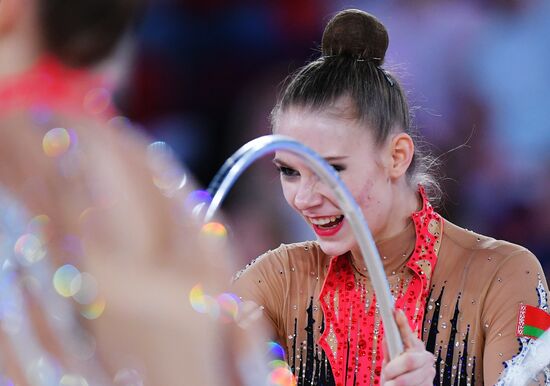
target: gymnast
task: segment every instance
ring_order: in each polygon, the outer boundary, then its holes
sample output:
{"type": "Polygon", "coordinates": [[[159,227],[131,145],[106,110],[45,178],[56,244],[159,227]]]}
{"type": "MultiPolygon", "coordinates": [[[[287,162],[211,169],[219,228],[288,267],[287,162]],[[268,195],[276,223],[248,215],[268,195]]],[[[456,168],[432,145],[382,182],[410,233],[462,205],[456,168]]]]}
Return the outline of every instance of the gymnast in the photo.
{"type": "Polygon", "coordinates": [[[279,171],[285,200],[315,232],[317,240],[281,246],[259,257],[235,276],[235,292],[243,299],[261,306],[265,320],[286,352],[286,359],[299,385],[478,385],[505,382],[510,365],[521,359],[527,349],[548,325],[547,284],[538,259],[525,248],[466,230],[443,218],[434,208],[441,193],[437,179],[430,172],[430,158],[418,150],[418,141],[411,131],[410,115],[405,93],[395,76],[382,66],[389,40],[385,26],[372,15],[358,10],[345,10],[332,17],[323,32],[321,56],[307,64],[291,76],[272,112],[272,133],[292,137],[316,151],[332,165],[349,189],[365,216],[380,254],[395,303],[395,316],[405,347],[404,353],[389,361],[384,344],[384,330],[369,276],[351,228],[329,188],[295,155],[277,150],[274,162],[279,171]]]}

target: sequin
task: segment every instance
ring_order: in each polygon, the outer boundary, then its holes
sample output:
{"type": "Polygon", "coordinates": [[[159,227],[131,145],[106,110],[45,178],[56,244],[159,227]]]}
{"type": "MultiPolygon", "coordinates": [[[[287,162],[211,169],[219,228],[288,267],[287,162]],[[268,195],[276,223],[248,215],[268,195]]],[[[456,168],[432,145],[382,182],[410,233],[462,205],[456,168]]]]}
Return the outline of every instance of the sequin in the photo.
{"type": "Polygon", "coordinates": [[[44,135],[42,143],[43,150],[46,155],[53,158],[58,157],[64,154],[68,151],[71,144],[71,138],[68,131],[63,128],[55,128],[50,130],[44,135]]]}
{"type": "Polygon", "coordinates": [[[245,301],[240,303],[239,304],[239,309],[238,314],[237,323],[240,328],[245,329],[252,323],[259,319],[262,315],[262,308],[253,302],[249,301],[245,301]]]}
{"type": "Polygon", "coordinates": [[[46,251],[41,241],[38,237],[33,234],[24,234],[17,240],[14,247],[14,251],[20,263],[26,266],[33,264],[43,259],[46,255],[46,251]]]}
{"type": "Polygon", "coordinates": [[[288,367],[278,367],[269,374],[268,385],[273,386],[295,386],[297,383],[296,379],[288,367]]]}
{"type": "Polygon", "coordinates": [[[51,220],[47,215],[43,214],[42,215],[38,215],[32,218],[27,225],[27,232],[36,236],[40,240],[42,244],[46,244],[50,239],[52,234],[51,225],[51,220]]]}
{"type": "Polygon", "coordinates": [[[81,274],[79,270],[75,267],[69,264],[67,264],[59,268],[55,273],[53,277],[53,284],[55,289],[58,294],[64,297],[70,297],[74,295],[79,291],[81,283],[81,274]]]}
{"type": "Polygon", "coordinates": [[[216,222],[210,222],[208,223],[203,225],[201,229],[201,233],[204,235],[217,238],[219,239],[223,239],[227,237],[227,233],[228,233],[226,228],[223,224],[216,222]]]}
{"type": "Polygon", "coordinates": [[[219,307],[220,313],[220,320],[225,323],[228,323],[234,321],[238,315],[240,299],[234,294],[230,293],[221,293],[216,299],[219,307]]]}
{"type": "Polygon", "coordinates": [[[207,191],[203,190],[195,190],[188,195],[185,201],[185,206],[194,216],[199,217],[203,214],[207,207],[210,203],[212,199],[211,195],[207,191]]]}
{"type": "Polygon", "coordinates": [[[205,294],[203,288],[201,284],[196,284],[191,290],[189,296],[190,304],[194,310],[200,313],[208,313],[207,307],[207,303],[205,299],[205,294]]]}
{"type": "Polygon", "coordinates": [[[136,369],[125,368],[118,371],[115,375],[113,381],[115,386],[143,386],[144,384],[142,377],[136,369]]]}
{"type": "Polygon", "coordinates": [[[90,274],[85,272],[80,274],[79,280],[72,280],[71,283],[70,292],[73,293],[72,298],[78,303],[84,305],[88,305],[94,302],[98,295],[98,284],[95,278],[90,274]]]}
{"type": "Polygon", "coordinates": [[[59,367],[52,361],[44,357],[40,357],[39,359],[33,361],[27,366],[26,371],[27,377],[29,382],[34,385],[51,385],[58,384],[60,377],[60,371],[59,367]]]}
{"type": "Polygon", "coordinates": [[[92,320],[99,318],[103,313],[106,307],[106,301],[105,299],[100,297],[101,298],[97,298],[94,302],[90,304],[85,306],[80,312],[83,317],[87,319],[92,320]]]}
{"type": "Polygon", "coordinates": [[[280,360],[284,360],[285,356],[285,354],[284,350],[281,345],[273,341],[272,341],[267,344],[270,357],[280,360]]]}
{"type": "Polygon", "coordinates": [[[59,383],[59,386],[89,386],[89,384],[85,378],[79,375],[71,374],[64,374],[59,383]]]}
{"type": "Polygon", "coordinates": [[[174,196],[176,192],[183,188],[187,182],[187,176],[177,163],[175,155],[170,147],[164,142],[158,141],[149,145],[147,149],[147,160],[153,176],[153,182],[166,196],[170,197],[174,196]]]}

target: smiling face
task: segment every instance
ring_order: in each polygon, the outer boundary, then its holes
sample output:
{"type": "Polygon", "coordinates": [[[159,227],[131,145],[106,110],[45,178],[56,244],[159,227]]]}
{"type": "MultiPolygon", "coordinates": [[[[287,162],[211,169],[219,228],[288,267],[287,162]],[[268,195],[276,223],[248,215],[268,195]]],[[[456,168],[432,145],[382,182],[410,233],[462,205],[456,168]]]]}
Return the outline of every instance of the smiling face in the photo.
{"type": "MultiPolygon", "coordinates": [[[[273,130],[275,134],[285,135],[301,142],[315,151],[328,161],[336,169],[365,216],[375,240],[387,236],[389,231],[389,221],[393,210],[395,174],[393,169],[394,161],[389,140],[387,144],[376,145],[368,127],[355,119],[346,100],[342,98],[332,106],[321,110],[313,110],[302,107],[292,106],[281,112],[275,117],[273,130]]],[[[344,217],[332,191],[313,173],[299,157],[286,152],[277,151],[274,161],[281,172],[281,181],[284,195],[289,205],[301,215],[312,227],[316,234],[322,250],[329,255],[340,255],[355,249],[357,245],[351,227],[344,217]]]]}

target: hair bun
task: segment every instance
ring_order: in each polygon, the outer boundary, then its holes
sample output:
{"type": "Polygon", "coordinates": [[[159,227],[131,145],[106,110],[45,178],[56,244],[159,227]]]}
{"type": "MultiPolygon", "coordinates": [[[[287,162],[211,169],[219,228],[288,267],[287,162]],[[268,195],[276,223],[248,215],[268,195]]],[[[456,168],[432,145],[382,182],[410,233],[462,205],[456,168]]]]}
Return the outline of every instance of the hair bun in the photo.
{"type": "Polygon", "coordinates": [[[388,34],[384,25],[374,16],[366,12],[355,9],[349,9],[337,13],[329,22],[325,28],[322,39],[322,53],[327,56],[332,55],[340,55],[349,56],[360,59],[371,60],[380,66],[383,62],[389,42],[388,34]]]}

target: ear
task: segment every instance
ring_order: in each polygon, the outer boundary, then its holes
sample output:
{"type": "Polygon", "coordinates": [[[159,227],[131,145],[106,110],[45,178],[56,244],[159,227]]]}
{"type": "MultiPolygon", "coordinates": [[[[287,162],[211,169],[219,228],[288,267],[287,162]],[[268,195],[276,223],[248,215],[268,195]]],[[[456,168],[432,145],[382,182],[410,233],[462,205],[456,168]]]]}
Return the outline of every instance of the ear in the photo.
{"type": "Polygon", "coordinates": [[[390,142],[391,164],[390,162],[389,174],[390,178],[397,179],[405,175],[412,161],[414,154],[414,143],[410,135],[403,133],[398,133],[391,138],[390,142]]]}

